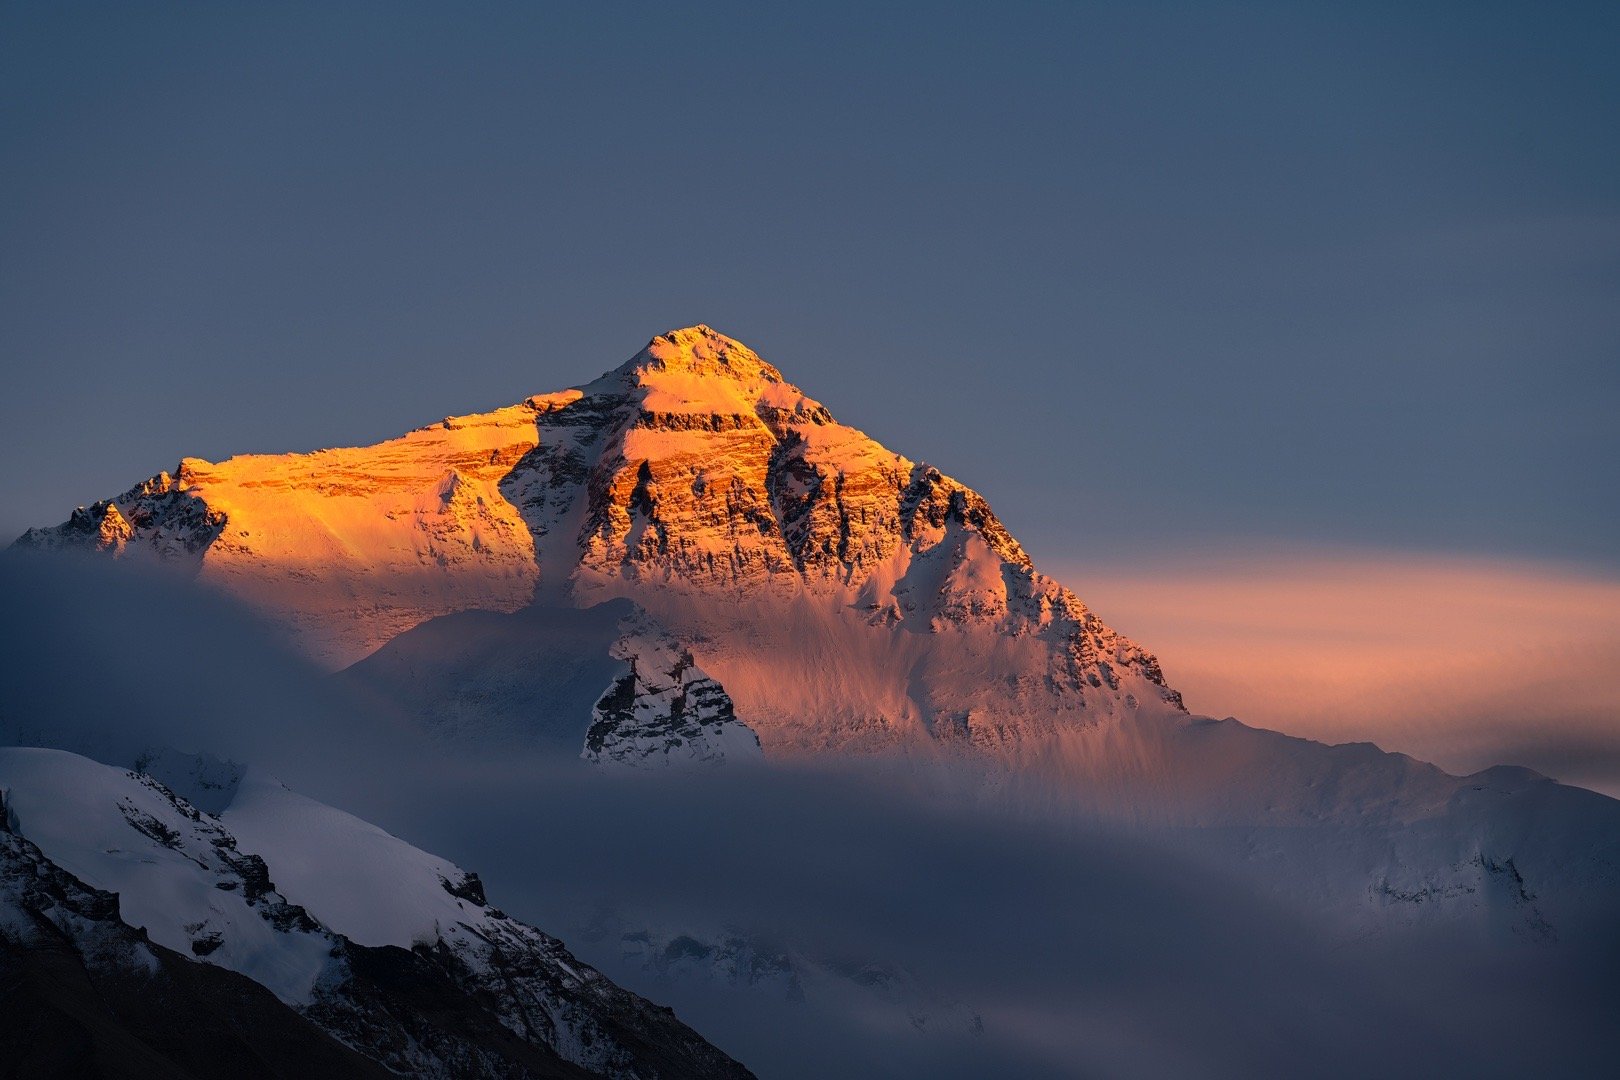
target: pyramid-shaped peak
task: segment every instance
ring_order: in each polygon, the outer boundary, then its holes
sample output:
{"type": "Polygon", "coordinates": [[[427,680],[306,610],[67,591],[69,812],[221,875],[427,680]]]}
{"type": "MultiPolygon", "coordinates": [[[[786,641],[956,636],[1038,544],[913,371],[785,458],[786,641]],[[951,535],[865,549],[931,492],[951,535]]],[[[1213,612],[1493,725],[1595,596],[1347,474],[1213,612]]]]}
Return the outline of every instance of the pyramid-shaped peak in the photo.
{"type": "Polygon", "coordinates": [[[659,371],[685,373],[697,376],[727,378],[750,382],[785,382],[780,372],[744,344],[702,323],[665,332],[652,339],[645,348],[619,370],[619,374],[630,375],[659,371]]]}

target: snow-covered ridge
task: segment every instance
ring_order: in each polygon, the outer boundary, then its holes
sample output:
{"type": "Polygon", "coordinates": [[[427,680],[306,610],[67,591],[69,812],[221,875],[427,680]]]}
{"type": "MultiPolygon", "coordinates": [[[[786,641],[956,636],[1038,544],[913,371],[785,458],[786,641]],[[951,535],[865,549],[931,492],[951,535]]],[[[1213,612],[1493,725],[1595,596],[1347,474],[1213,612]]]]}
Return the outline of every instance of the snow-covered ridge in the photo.
{"type": "Polygon", "coordinates": [[[111,499],[78,510],[60,527],[28,530],[16,543],[23,548],[91,548],[116,557],[151,560],[192,570],[203,580],[285,622],[309,652],[342,663],[431,616],[468,608],[513,610],[529,600],[537,579],[532,542],[519,514],[499,493],[498,482],[535,444],[534,417],[545,401],[536,400],[475,416],[452,417],[376,446],[280,455],[246,454],[215,463],[191,458],[111,499]]]}
{"type": "Polygon", "coordinates": [[[13,828],[39,846],[54,863],[84,882],[118,895],[124,920],[145,931],[154,943],[249,976],[289,1004],[307,1005],[332,966],[334,941],[311,917],[272,888],[264,860],[239,849],[233,837],[218,821],[183,802],[152,778],[115,770],[63,752],[9,748],[0,751],[0,778],[13,828]]]}
{"type": "Polygon", "coordinates": [[[348,1080],[396,1075],[345,1046],[247,978],[164,948],[120,918],[120,897],[92,887],[59,867],[0,813],[0,968],[6,972],[5,1036],[7,1071],[18,1076],[113,1075],[141,1076],[214,1075],[251,1059],[267,1074],[348,1080]]]}
{"type": "MultiPolygon", "coordinates": [[[[662,1010],[616,986],[568,953],[561,943],[487,905],[479,879],[352,816],[289,792],[269,777],[248,770],[222,815],[204,814],[155,780],[59,751],[0,748],[7,859],[26,863],[32,856],[10,838],[19,837],[87,891],[88,899],[64,907],[58,926],[91,944],[89,920],[110,925],[114,918],[140,933],[119,946],[124,966],[159,960],[141,941],[247,977],[347,1046],[394,1071],[426,1076],[495,1075],[744,1076],[748,1073],[662,1010]],[[456,1019],[413,1010],[433,994],[450,994],[456,1019]]],[[[0,934],[6,931],[7,908],[0,904],[0,934]]]]}

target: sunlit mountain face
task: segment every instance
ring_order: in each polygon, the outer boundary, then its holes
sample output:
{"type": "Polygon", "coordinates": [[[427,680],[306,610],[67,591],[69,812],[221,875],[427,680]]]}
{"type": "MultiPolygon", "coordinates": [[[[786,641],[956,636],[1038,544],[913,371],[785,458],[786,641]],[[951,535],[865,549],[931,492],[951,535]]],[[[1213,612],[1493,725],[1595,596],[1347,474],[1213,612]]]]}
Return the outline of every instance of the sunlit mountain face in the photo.
{"type": "MultiPolygon", "coordinates": [[[[1620,803],[1503,761],[1474,761],[1465,776],[1368,743],[1327,743],[1288,641],[1263,639],[1228,661],[1264,717],[1202,715],[1222,687],[1206,663],[1184,701],[1174,671],[1041,571],[979,493],[843,424],[744,344],[701,324],[664,333],[600,378],[485,413],[453,416],[375,446],[184,461],[23,538],[5,556],[9,666],[0,736],[64,752],[1,757],[16,882],[49,863],[75,897],[72,920],[21,885],[0,898],[71,939],[90,982],[110,987],[136,966],[208,965],[268,991],[277,1036],[427,1075],[729,1075],[1196,1075],[1579,1071],[1599,1060],[1608,1011],[1620,1002],[1620,803]],[[159,952],[100,965],[96,943],[144,925],[159,952]],[[413,1010],[424,990],[472,1006],[454,1025],[413,1010]],[[420,1028],[421,1054],[390,1057],[388,1047],[420,1028]],[[663,1019],[645,1000],[674,1002],[682,1023],[663,1019]],[[1508,1022],[1526,1029],[1509,1047],[1492,1038],[1508,1022]]],[[[1185,606],[1216,636],[1245,627],[1245,593],[1187,588],[1185,606]]],[[[1163,579],[1138,582],[1138,611],[1179,610],[1163,579]]],[[[30,964],[39,943],[7,938],[30,964]]],[[[1352,641],[1341,663],[1369,667],[1352,641]]]]}
{"type": "Polygon", "coordinates": [[[535,605],[587,609],[613,599],[631,600],[720,681],[770,749],[969,745],[998,751],[1108,713],[1178,709],[1153,657],[1103,624],[1072,593],[1038,572],[981,496],[928,465],[916,463],[841,424],[744,345],[698,325],[659,336],[628,362],[591,383],[486,414],[451,418],[374,447],[204,462],[195,459],[19,541],[20,548],[87,547],[121,559],[181,567],[284,624],[318,662],[340,668],[372,656],[375,669],[435,630],[432,619],[467,611],[517,612],[535,605]]]}

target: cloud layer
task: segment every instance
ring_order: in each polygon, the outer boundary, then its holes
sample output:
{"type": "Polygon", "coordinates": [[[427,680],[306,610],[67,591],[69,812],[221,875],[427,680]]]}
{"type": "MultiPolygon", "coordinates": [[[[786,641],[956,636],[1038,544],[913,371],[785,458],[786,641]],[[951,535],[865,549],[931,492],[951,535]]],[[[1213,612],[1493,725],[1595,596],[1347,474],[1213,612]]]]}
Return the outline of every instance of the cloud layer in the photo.
{"type": "Polygon", "coordinates": [[[766,1076],[1413,1075],[1591,1071],[1616,1006],[1612,956],[1469,947],[1397,937],[1345,946],[1333,912],[1285,900],[1213,833],[1172,844],[1164,834],[1084,823],[1074,813],[999,814],[979,800],[918,796],[923,782],[879,768],[726,770],[695,776],[611,777],[569,760],[509,753],[493,758],[427,739],[405,719],[376,712],[279,648],[274,635],[227,603],[102,563],[0,562],[0,713],[24,741],[58,745],[119,762],[144,746],[168,744],[258,763],[304,793],[342,807],[481,874],[501,908],[564,937],[582,958],[663,1004],[766,1076]],[[858,973],[871,965],[913,976],[932,1002],[957,1003],[983,1020],[982,1031],[937,1031],[859,993],[808,994],[798,1002],[748,986],[665,981],[622,955],[620,930],[728,933],[858,973]]]}
{"type": "Polygon", "coordinates": [[[1330,742],[1369,741],[1466,773],[1498,763],[1524,764],[1562,780],[1620,796],[1620,579],[1560,565],[1360,551],[1316,550],[1160,560],[1109,567],[1056,562],[1055,572],[1105,619],[1158,654],[1170,683],[1184,693],[1189,709],[1330,742]]]}

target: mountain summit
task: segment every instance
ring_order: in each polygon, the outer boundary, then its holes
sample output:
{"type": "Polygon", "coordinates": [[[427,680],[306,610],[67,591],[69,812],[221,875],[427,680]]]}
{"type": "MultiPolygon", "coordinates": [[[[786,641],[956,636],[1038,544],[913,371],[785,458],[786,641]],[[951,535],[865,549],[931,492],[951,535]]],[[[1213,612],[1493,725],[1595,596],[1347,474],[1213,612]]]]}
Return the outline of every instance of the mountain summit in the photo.
{"type": "Polygon", "coordinates": [[[668,331],[654,338],[644,349],[608,376],[643,381],[652,373],[686,374],[707,378],[733,378],[740,382],[757,383],[763,382],[786,383],[782,374],[745,345],[703,324],[668,331]]]}
{"type": "Polygon", "coordinates": [[[1152,656],[1102,623],[1073,593],[1040,573],[980,495],[930,465],[912,461],[842,423],[745,345],[701,324],[659,335],[629,361],[592,382],[485,413],[453,417],[374,446],[277,455],[243,455],[215,463],[190,458],[114,498],[77,510],[64,525],[27,532],[22,547],[79,547],[195,569],[198,579],[252,605],[289,628],[307,651],[331,667],[346,667],[440,617],[471,611],[516,612],[536,604],[578,610],[623,597],[639,606],[671,641],[666,645],[720,683],[769,751],[957,744],[990,749],[1116,712],[1180,708],[1152,656]]]}

